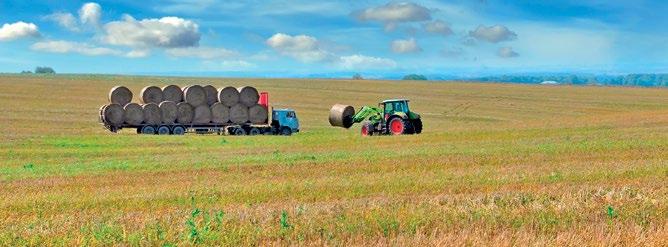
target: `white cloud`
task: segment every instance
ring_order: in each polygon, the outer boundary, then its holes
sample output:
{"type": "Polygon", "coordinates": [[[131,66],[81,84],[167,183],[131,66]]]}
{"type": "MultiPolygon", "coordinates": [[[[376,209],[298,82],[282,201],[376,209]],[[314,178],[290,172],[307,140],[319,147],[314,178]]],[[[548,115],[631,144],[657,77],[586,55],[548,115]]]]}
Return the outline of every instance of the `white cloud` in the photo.
{"type": "Polygon", "coordinates": [[[166,50],[167,54],[174,57],[194,57],[204,59],[223,59],[237,56],[238,54],[237,52],[229,50],[224,48],[206,47],[189,47],[185,48],[175,48],[166,50]]]}
{"type": "Polygon", "coordinates": [[[439,34],[446,36],[453,34],[453,32],[448,23],[445,22],[440,20],[437,20],[429,22],[423,24],[423,28],[428,32],[432,33],[439,34]]]}
{"type": "Polygon", "coordinates": [[[215,61],[207,60],[203,62],[203,66],[205,70],[220,71],[249,71],[257,67],[255,64],[242,60],[235,60],[215,61]]]}
{"type": "Polygon", "coordinates": [[[292,57],[303,62],[316,62],[332,60],[333,56],[331,53],[321,49],[319,42],[315,37],[304,35],[299,35],[293,36],[281,33],[277,33],[271,37],[266,42],[266,44],[281,54],[292,57]]]}
{"type": "Polygon", "coordinates": [[[40,35],[38,28],[35,24],[20,21],[15,23],[9,24],[4,24],[0,29],[0,41],[10,41],[22,38],[29,37],[39,37],[40,35]]]}
{"type": "Polygon", "coordinates": [[[195,22],[177,17],[165,17],[158,19],[145,19],[138,21],[127,14],[122,21],[118,21],[110,22],[104,25],[105,36],[101,39],[108,44],[126,46],[135,48],[146,49],[155,47],[168,48],[193,47],[198,45],[201,37],[198,26],[195,22]]]}
{"type": "Polygon", "coordinates": [[[55,53],[76,53],[89,56],[114,55],[121,55],[122,52],[112,49],[104,47],[98,47],[94,46],[84,43],[65,41],[45,41],[43,42],[38,42],[32,45],[31,48],[32,50],[55,53]]]}
{"type": "Polygon", "coordinates": [[[55,22],[60,26],[65,28],[68,30],[76,32],[80,31],[76,18],[70,13],[59,12],[51,14],[45,17],[46,20],[50,20],[55,22]]]}
{"type": "Polygon", "coordinates": [[[125,56],[131,58],[141,58],[146,57],[150,55],[150,50],[146,49],[134,49],[136,50],[132,50],[126,53],[125,56]]]}
{"type": "Polygon", "coordinates": [[[479,40],[494,43],[505,41],[513,40],[517,38],[517,34],[511,31],[506,27],[501,25],[497,25],[488,27],[481,25],[473,31],[468,32],[470,36],[479,40]]]}
{"type": "Polygon", "coordinates": [[[92,2],[88,2],[90,3],[86,3],[80,8],[79,13],[80,20],[82,24],[87,25],[95,26],[96,27],[100,25],[101,11],[101,7],[99,4],[92,2]]]}
{"type": "Polygon", "coordinates": [[[431,20],[431,15],[430,10],[420,5],[414,3],[400,2],[392,2],[384,5],[370,8],[351,13],[354,17],[361,21],[377,21],[385,24],[385,31],[391,31],[396,29],[397,23],[422,21],[431,20]]]}
{"type": "Polygon", "coordinates": [[[390,59],[382,58],[372,57],[361,55],[352,55],[350,56],[344,56],[340,57],[339,66],[344,69],[348,70],[371,69],[385,69],[394,68],[398,65],[396,62],[390,59]]]}
{"type": "Polygon", "coordinates": [[[497,54],[499,57],[506,58],[518,57],[520,55],[511,48],[513,47],[502,47],[498,50],[497,54]]]}
{"type": "Polygon", "coordinates": [[[391,48],[393,52],[398,53],[410,53],[419,52],[422,50],[418,45],[414,38],[411,38],[407,40],[396,40],[391,43],[391,48]]]}

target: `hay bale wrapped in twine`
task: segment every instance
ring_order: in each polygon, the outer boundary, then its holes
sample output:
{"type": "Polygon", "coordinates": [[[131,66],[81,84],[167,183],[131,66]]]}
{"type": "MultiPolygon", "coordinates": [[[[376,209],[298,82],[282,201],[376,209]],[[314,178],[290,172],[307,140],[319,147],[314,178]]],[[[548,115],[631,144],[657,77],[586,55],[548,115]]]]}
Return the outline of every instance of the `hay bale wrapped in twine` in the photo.
{"type": "Polygon", "coordinates": [[[248,108],[244,105],[239,103],[235,105],[230,108],[230,121],[232,121],[232,123],[238,124],[242,124],[248,122],[248,108]]]}
{"type": "Polygon", "coordinates": [[[152,125],[156,125],[161,124],[162,120],[162,115],[159,107],[158,104],[153,103],[150,103],[142,105],[143,110],[144,122],[146,124],[152,125]]]}
{"type": "Polygon", "coordinates": [[[161,120],[163,124],[172,124],[176,122],[178,115],[178,108],[176,103],[172,101],[164,101],[159,104],[159,106],[161,113],[161,120]]]}
{"type": "Polygon", "coordinates": [[[147,86],[142,89],[140,95],[140,101],[142,104],[146,104],[151,103],[158,104],[163,101],[163,93],[162,89],[156,86],[147,86]]]}
{"type": "Polygon", "coordinates": [[[228,86],[229,87],[225,87],[218,90],[218,98],[219,102],[228,107],[234,106],[235,105],[239,103],[239,99],[240,97],[239,92],[236,88],[228,86]]]}
{"type": "Polygon", "coordinates": [[[173,85],[167,85],[169,86],[165,86],[162,88],[163,94],[163,101],[171,101],[177,103],[179,103],[183,101],[183,92],[179,86],[173,85]]]}
{"type": "Polygon", "coordinates": [[[127,87],[123,86],[116,86],[111,89],[108,96],[110,104],[111,103],[118,104],[120,107],[124,106],[132,101],[133,95],[133,94],[127,87]]]}
{"type": "Polygon", "coordinates": [[[189,103],[191,106],[196,107],[207,103],[206,90],[205,92],[204,88],[198,85],[192,85],[185,88],[184,89],[184,102],[189,103]]]}
{"type": "Polygon", "coordinates": [[[106,105],[101,109],[101,118],[103,122],[109,125],[118,127],[122,125],[124,121],[124,110],[122,106],[118,104],[114,103],[106,105]]]}
{"type": "Polygon", "coordinates": [[[136,103],[129,103],[124,106],[124,122],[129,125],[140,125],[144,120],[144,115],[142,106],[136,103]]]}
{"type": "Polygon", "coordinates": [[[254,105],[248,108],[249,121],[254,124],[263,124],[267,122],[268,116],[268,111],[264,106],[257,104],[254,105]]]}
{"type": "Polygon", "coordinates": [[[230,118],[230,109],[222,103],[220,102],[216,102],[210,107],[212,115],[212,119],[211,119],[214,124],[224,124],[229,122],[230,118]]]}
{"type": "Polygon", "coordinates": [[[247,107],[250,107],[258,103],[259,98],[259,94],[257,90],[253,87],[249,86],[245,86],[238,89],[239,93],[239,102],[247,107]]]}
{"type": "Polygon", "coordinates": [[[345,128],[349,128],[353,125],[352,116],[356,113],[353,107],[348,105],[334,104],[330,110],[329,121],[332,126],[336,126],[345,128]]]}
{"type": "Polygon", "coordinates": [[[205,92],[206,96],[207,105],[210,106],[217,102],[218,102],[218,92],[216,88],[210,85],[207,85],[203,87],[203,88],[205,92]]]}
{"type": "Polygon", "coordinates": [[[177,104],[177,122],[181,124],[191,124],[194,117],[194,108],[189,104],[185,102],[181,102],[177,104]]]}
{"type": "Polygon", "coordinates": [[[194,117],[192,123],[195,124],[207,124],[211,122],[211,115],[212,117],[211,111],[208,105],[204,104],[205,105],[200,105],[194,108],[194,117]]]}

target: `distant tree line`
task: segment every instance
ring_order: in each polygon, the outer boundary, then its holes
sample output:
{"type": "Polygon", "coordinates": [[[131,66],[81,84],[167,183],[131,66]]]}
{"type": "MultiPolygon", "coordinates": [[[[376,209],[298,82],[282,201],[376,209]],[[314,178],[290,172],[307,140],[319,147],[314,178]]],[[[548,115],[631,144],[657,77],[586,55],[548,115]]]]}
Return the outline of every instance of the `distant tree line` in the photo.
{"type": "Polygon", "coordinates": [[[535,84],[547,81],[555,81],[562,84],[585,85],[607,85],[630,86],[642,86],[646,87],[661,86],[668,86],[668,74],[631,74],[614,76],[616,75],[581,75],[566,74],[562,75],[512,75],[492,76],[470,79],[469,81],[503,82],[535,84]]]}
{"type": "MultiPolygon", "coordinates": [[[[56,73],[54,69],[50,67],[36,67],[34,71],[35,74],[54,74],[56,73]]],[[[20,74],[31,74],[34,72],[29,70],[24,70],[20,72],[22,73],[20,74]]]]}

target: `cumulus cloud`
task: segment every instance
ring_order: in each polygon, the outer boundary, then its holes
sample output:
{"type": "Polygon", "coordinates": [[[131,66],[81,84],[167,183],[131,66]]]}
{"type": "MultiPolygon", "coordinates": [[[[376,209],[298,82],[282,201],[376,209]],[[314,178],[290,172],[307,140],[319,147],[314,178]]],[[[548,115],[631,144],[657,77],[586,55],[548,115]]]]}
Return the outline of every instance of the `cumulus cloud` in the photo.
{"type": "Polygon", "coordinates": [[[349,56],[344,56],[340,57],[340,62],[339,64],[341,68],[349,70],[370,69],[377,69],[394,68],[398,65],[396,62],[390,59],[374,57],[367,56],[361,55],[353,55],[349,56]]]}
{"type": "Polygon", "coordinates": [[[101,39],[106,43],[114,45],[126,46],[144,50],[155,47],[162,48],[177,48],[198,46],[201,36],[198,25],[192,21],[176,17],[165,17],[158,19],[144,19],[140,21],[135,20],[132,16],[126,15],[122,21],[118,21],[110,22],[104,25],[104,35],[101,39]]]}
{"type": "Polygon", "coordinates": [[[422,50],[418,45],[414,38],[411,38],[407,40],[396,40],[391,43],[391,48],[393,52],[398,53],[410,53],[419,52],[422,50]]]}
{"type": "Polygon", "coordinates": [[[90,3],[86,3],[80,8],[79,13],[80,20],[82,24],[87,25],[96,26],[96,27],[100,25],[101,11],[101,7],[99,4],[92,2],[88,2],[90,3]]]}
{"type": "Polygon", "coordinates": [[[507,27],[500,25],[496,25],[488,27],[481,25],[473,31],[469,31],[469,36],[481,41],[486,41],[492,43],[497,43],[499,42],[513,40],[517,38],[517,33],[510,31],[507,27]]]}
{"type": "Polygon", "coordinates": [[[520,55],[511,48],[513,47],[502,47],[498,50],[497,54],[499,57],[506,58],[518,57],[520,55]]]}
{"type": "Polygon", "coordinates": [[[114,55],[122,55],[122,52],[112,49],[104,47],[98,47],[83,43],[58,40],[56,41],[48,41],[38,42],[32,45],[31,48],[32,50],[55,53],[76,53],[89,56],[114,55]]]}
{"type": "Polygon", "coordinates": [[[423,24],[423,26],[424,30],[430,33],[440,34],[446,36],[453,34],[453,32],[449,24],[443,21],[439,20],[435,20],[435,21],[428,22],[423,24]]]}
{"type": "Polygon", "coordinates": [[[50,15],[46,15],[44,19],[49,20],[55,22],[60,26],[65,28],[68,30],[76,32],[80,31],[80,29],[78,25],[77,20],[71,13],[58,12],[50,15]]]}
{"type": "Polygon", "coordinates": [[[354,17],[361,21],[377,21],[385,24],[385,29],[389,31],[396,28],[397,23],[408,22],[415,22],[431,20],[431,14],[429,9],[418,4],[405,2],[392,2],[387,4],[358,11],[351,13],[354,17]]]}
{"type": "Polygon", "coordinates": [[[20,21],[11,24],[5,23],[0,29],[0,41],[10,41],[22,38],[29,37],[39,37],[40,35],[38,28],[35,24],[20,21]]]}
{"type": "Polygon", "coordinates": [[[186,48],[175,48],[166,50],[167,54],[174,57],[192,57],[204,59],[224,59],[234,57],[238,55],[238,53],[224,48],[206,47],[188,47],[186,48]]]}
{"type": "Polygon", "coordinates": [[[332,60],[334,55],[322,49],[318,41],[315,37],[304,35],[299,35],[293,36],[281,33],[277,33],[271,37],[266,42],[266,44],[279,53],[283,55],[289,56],[303,62],[316,62],[332,60]]]}

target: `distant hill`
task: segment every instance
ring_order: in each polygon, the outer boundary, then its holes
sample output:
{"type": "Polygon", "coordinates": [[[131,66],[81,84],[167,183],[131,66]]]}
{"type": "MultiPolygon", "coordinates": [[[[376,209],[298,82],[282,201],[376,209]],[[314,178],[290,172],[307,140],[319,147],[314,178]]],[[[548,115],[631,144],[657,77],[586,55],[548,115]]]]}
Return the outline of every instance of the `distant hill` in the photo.
{"type": "Polygon", "coordinates": [[[585,85],[606,85],[623,86],[664,87],[668,86],[668,74],[639,74],[617,75],[585,75],[563,74],[547,74],[545,75],[511,75],[491,76],[476,78],[467,78],[466,81],[502,82],[514,83],[537,84],[548,81],[560,84],[585,85]]]}

